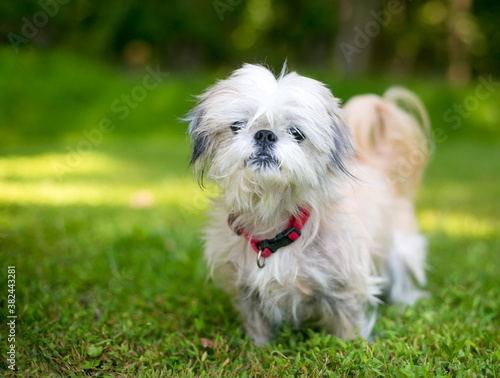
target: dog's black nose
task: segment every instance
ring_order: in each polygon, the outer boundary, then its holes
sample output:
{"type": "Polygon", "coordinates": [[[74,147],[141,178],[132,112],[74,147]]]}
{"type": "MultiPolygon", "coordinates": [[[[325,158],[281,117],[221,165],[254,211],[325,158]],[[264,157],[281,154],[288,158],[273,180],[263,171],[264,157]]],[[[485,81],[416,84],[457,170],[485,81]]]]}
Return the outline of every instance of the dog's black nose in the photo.
{"type": "Polygon", "coordinates": [[[270,130],[261,129],[255,133],[254,138],[257,144],[263,147],[270,146],[276,142],[277,140],[277,136],[270,130]]]}

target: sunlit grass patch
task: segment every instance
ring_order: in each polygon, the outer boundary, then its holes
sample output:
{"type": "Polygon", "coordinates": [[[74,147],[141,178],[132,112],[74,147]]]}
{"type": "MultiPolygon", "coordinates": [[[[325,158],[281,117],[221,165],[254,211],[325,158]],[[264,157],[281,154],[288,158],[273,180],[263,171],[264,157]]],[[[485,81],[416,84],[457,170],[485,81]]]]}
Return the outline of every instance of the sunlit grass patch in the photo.
{"type": "Polygon", "coordinates": [[[492,238],[497,234],[500,227],[500,223],[497,219],[493,219],[476,215],[471,213],[455,212],[451,210],[446,211],[432,210],[425,210],[420,212],[419,217],[419,222],[424,233],[437,233],[441,232],[453,237],[488,238],[492,238]]]}
{"type": "Polygon", "coordinates": [[[110,185],[109,183],[89,180],[76,183],[60,183],[54,180],[50,180],[38,182],[1,183],[0,204],[41,205],[52,205],[57,206],[72,205],[115,206],[147,207],[155,205],[179,205],[189,207],[196,206],[203,209],[208,201],[205,196],[200,194],[199,188],[188,178],[181,178],[177,180],[170,178],[157,183],[129,184],[116,184],[110,185]]]}
{"type": "Polygon", "coordinates": [[[89,176],[98,175],[115,175],[119,172],[124,170],[119,160],[107,155],[98,152],[94,152],[77,158],[79,159],[69,163],[69,153],[48,153],[39,155],[27,156],[23,155],[5,156],[0,157],[0,179],[12,181],[26,181],[35,179],[46,180],[61,180],[67,175],[85,175],[89,176]],[[63,174],[59,175],[57,167],[64,166],[63,174]]]}
{"type": "Polygon", "coordinates": [[[81,155],[62,153],[44,153],[36,155],[11,155],[0,157],[0,204],[37,205],[66,206],[71,205],[148,207],[153,206],[174,205],[189,209],[195,208],[198,214],[205,209],[208,202],[207,195],[215,193],[213,188],[202,192],[195,181],[187,164],[186,150],[187,144],[167,142],[163,145],[154,143],[150,144],[146,141],[143,146],[149,153],[138,160],[129,157],[135,155],[131,147],[117,151],[104,148],[81,155]]]}

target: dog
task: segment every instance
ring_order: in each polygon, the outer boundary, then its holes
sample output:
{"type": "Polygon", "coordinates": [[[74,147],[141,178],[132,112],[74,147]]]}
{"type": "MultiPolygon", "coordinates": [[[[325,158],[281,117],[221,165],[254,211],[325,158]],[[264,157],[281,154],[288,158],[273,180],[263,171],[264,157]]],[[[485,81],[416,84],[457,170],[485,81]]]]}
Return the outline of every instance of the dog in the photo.
{"type": "Polygon", "coordinates": [[[423,106],[415,95],[401,88],[389,89],[383,97],[368,95],[354,97],[341,110],[339,101],[323,83],[288,71],[285,66],[277,77],[265,66],[245,64],[226,79],[218,82],[199,96],[197,104],[185,117],[192,146],[191,163],[201,186],[205,177],[216,184],[220,194],[215,200],[204,235],[204,253],[212,275],[229,293],[241,315],[247,335],[259,346],[271,341],[284,322],[296,327],[319,327],[340,338],[369,337],[375,321],[377,307],[381,302],[412,304],[426,293],[419,289],[425,284],[426,240],[419,232],[414,209],[414,197],[428,159],[429,120],[423,106]]]}

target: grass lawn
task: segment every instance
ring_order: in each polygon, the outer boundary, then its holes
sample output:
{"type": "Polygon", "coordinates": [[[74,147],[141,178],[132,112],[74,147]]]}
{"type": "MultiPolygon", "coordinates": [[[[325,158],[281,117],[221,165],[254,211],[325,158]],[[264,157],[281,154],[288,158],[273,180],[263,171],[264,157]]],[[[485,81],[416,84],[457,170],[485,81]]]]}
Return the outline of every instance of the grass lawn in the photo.
{"type": "MultiPolygon", "coordinates": [[[[0,76],[8,83],[0,91],[0,286],[0,373],[7,377],[17,375],[7,370],[7,266],[16,266],[16,364],[22,376],[143,376],[282,375],[327,376],[378,375],[423,376],[500,376],[500,133],[498,129],[500,93],[495,92],[455,128],[443,121],[443,113],[454,104],[473,94],[477,83],[455,91],[443,85],[426,82],[405,83],[428,102],[435,128],[442,128],[447,139],[438,144],[418,199],[418,216],[423,231],[429,237],[429,297],[413,307],[382,307],[375,329],[373,343],[362,339],[343,341],[320,332],[295,333],[285,326],[275,343],[258,349],[243,335],[238,316],[225,294],[208,281],[199,238],[207,205],[206,194],[197,187],[187,166],[189,151],[187,138],[181,134],[185,127],[175,120],[191,105],[185,100],[213,80],[212,74],[191,78],[169,76],[126,120],[119,120],[108,108],[112,101],[141,83],[142,77],[123,76],[107,69],[61,55],[24,56],[21,81],[8,74],[17,63],[0,50],[0,76]],[[93,130],[104,116],[115,120],[116,130],[79,155],[73,152],[85,138],[81,130],[93,130]],[[46,66],[46,76],[39,75],[46,66]]],[[[329,82],[337,95],[346,96],[364,88],[362,84],[325,77],[315,76],[329,82]]],[[[381,92],[389,81],[367,81],[365,90],[381,92]]]]}

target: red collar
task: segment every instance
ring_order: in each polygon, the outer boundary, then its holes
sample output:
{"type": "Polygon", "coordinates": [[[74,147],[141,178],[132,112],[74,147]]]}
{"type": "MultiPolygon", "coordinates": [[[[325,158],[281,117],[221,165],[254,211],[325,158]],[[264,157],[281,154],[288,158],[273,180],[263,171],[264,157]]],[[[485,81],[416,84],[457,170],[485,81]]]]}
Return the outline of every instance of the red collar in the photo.
{"type": "Polygon", "coordinates": [[[237,235],[241,235],[249,241],[256,253],[265,258],[269,257],[272,253],[276,252],[279,248],[290,245],[292,243],[300,237],[302,228],[311,214],[306,209],[301,209],[297,217],[291,217],[285,230],[275,236],[274,238],[261,240],[253,238],[246,232],[243,229],[232,226],[237,218],[233,213],[228,216],[228,223],[231,228],[237,235]]]}

